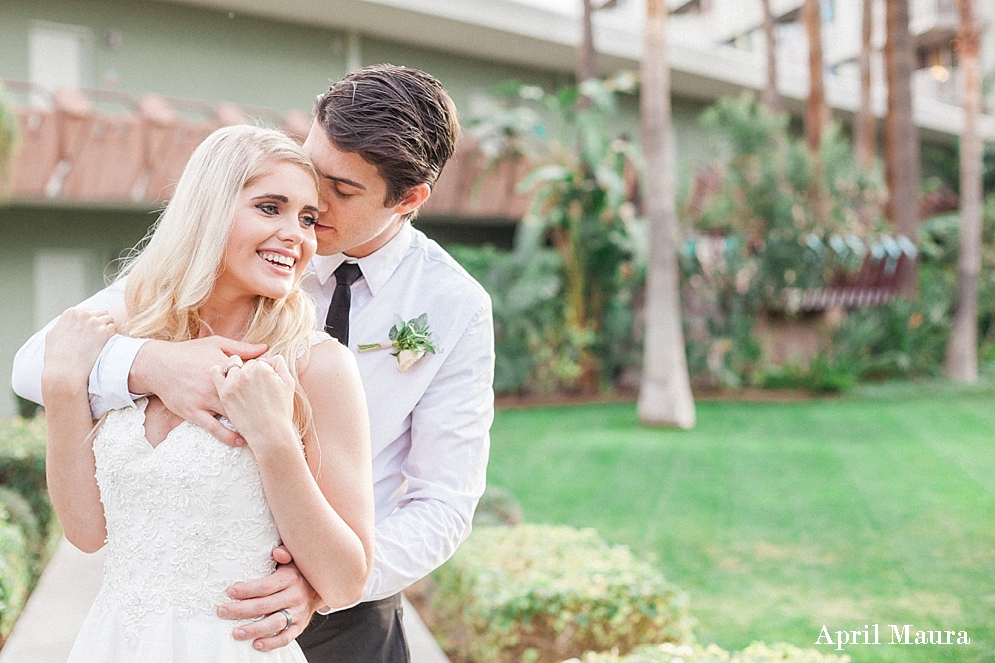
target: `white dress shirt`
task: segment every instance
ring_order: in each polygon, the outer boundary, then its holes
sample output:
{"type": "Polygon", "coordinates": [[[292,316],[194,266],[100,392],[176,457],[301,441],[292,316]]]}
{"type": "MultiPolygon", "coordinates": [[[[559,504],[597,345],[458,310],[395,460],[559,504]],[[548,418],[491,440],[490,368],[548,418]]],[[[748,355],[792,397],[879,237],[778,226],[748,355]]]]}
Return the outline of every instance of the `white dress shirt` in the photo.
{"type": "MultiPolygon", "coordinates": [[[[430,331],[435,335],[436,354],[428,354],[403,373],[388,349],[356,354],[370,414],[376,519],[375,562],[363,601],[390,597],[444,563],[469,533],[473,512],[485,486],[490,427],[493,417],[493,327],[489,295],[444,250],[406,222],[396,236],[374,253],[358,260],[341,255],[316,256],[303,286],[314,296],[321,325],[335,288],[334,270],[345,260],[357,261],[364,275],[352,285],[349,347],[378,342],[386,344],[396,314],[406,321],[427,312],[430,331]]],[[[110,341],[91,373],[90,394],[95,418],[107,410],[133,405],[127,386],[128,372],[142,341],[118,336],[110,341]]],[[[41,403],[40,379],[47,327],[33,336],[16,355],[12,380],[15,393],[41,403]]],[[[115,284],[82,303],[82,307],[107,309],[122,303],[123,285],[115,284]]],[[[328,385],[327,397],[335,398],[335,385],[328,385]]]]}

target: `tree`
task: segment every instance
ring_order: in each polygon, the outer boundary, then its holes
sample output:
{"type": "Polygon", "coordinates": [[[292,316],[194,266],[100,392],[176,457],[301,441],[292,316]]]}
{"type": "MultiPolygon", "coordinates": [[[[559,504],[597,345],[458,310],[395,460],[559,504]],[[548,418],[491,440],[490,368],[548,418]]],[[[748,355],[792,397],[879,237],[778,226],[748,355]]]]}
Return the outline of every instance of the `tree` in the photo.
{"type": "Polygon", "coordinates": [[[809,67],[809,92],[806,103],[804,127],[808,145],[811,152],[816,155],[821,145],[823,129],[828,122],[828,108],[825,100],[821,30],[820,0],[805,0],[802,10],[808,39],[809,51],[808,57],[809,67]]]}
{"type": "Polygon", "coordinates": [[[978,361],[977,357],[978,331],[977,313],[978,279],[981,267],[982,213],[982,184],[983,146],[978,132],[977,123],[981,108],[981,80],[979,56],[980,31],[973,0],[957,0],[960,17],[959,32],[959,69],[962,77],[961,100],[964,111],[964,123],[960,140],[960,247],[958,259],[958,276],[957,295],[952,332],[948,344],[943,371],[953,379],[968,382],[976,382],[978,378],[978,361]]]}
{"type": "Polygon", "coordinates": [[[598,78],[598,71],[596,50],[593,37],[593,14],[595,10],[592,4],[592,0],[582,0],[583,10],[582,39],[578,56],[576,76],[578,85],[589,78],[598,78]]]}
{"type": "Polygon", "coordinates": [[[863,168],[870,168],[873,164],[876,152],[875,121],[871,107],[871,88],[872,20],[872,0],[862,0],[862,32],[861,49],[858,58],[860,85],[859,105],[854,118],[853,135],[854,156],[858,165],[863,168]]]}
{"type": "Polygon", "coordinates": [[[764,17],[763,24],[766,46],[767,77],[765,86],[762,95],[762,100],[764,104],[771,112],[780,113],[784,111],[783,101],[777,89],[777,70],[775,24],[773,13],[771,7],[771,0],[762,0],[763,13],[764,17]]]}
{"type": "MultiPolygon", "coordinates": [[[[918,236],[919,218],[918,206],[920,182],[919,136],[913,117],[911,82],[913,70],[913,46],[908,27],[909,19],[909,0],[886,0],[886,35],[885,60],[888,106],[884,124],[885,179],[888,190],[887,217],[900,234],[915,242],[918,236]]],[[[903,272],[899,286],[899,295],[915,298],[918,293],[918,263],[913,259],[911,267],[903,272]]]]}
{"type": "MultiPolygon", "coordinates": [[[[578,55],[576,71],[576,80],[578,87],[586,80],[600,77],[597,61],[597,52],[594,41],[593,28],[593,14],[600,10],[614,8],[617,4],[617,0],[606,0],[596,4],[595,0],[582,0],[582,36],[578,51],[578,55]]],[[[590,103],[589,99],[581,97],[580,102],[582,109],[587,107],[590,103]]]]}
{"type": "Polygon", "coordinates": [[[644,52],[641,69],[641,129],[645,163],[645,213],[650,235],[649,258],[647,266],[643,368],[638,404],[639,419],[645,424],[692,428],[695,422],[695,410],[690,385],[682,328],[677,252],[678,231],[674,189],[671,126],[670,75],[666,44],[666,0],[647,0],[644,52]]]}

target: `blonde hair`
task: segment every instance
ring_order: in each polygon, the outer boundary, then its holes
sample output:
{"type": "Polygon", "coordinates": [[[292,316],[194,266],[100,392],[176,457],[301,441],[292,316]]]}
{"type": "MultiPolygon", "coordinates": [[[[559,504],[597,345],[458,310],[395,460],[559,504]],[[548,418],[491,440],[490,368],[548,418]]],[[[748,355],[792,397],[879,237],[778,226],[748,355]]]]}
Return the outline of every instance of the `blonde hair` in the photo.
{"type": "MultiPolygon", "coordinates": [[[[299,166],[312,176],[317,191],[318,181],[313,165],[301,147],[284,133],[241,124],[216,130],[196,148],[182,174],[173,197],[136,252],[125,265],[117,278],[127,277],[125,300],[128,317],[127,332],[130,336],[178,342],[197,338],[213,332],[198,314],[212,294],[222,261],[241,192],[275,163],[288,162],[299,166]]],[[[258,296],[241,341],[268,344],[267,356],[283,356],[295,380],[294,424],[302,436],[311,428],[311,409],[297,377],[297,359],[315,325],[314,302],[297,284],[286,297],[279,299],[258,296]]]]}

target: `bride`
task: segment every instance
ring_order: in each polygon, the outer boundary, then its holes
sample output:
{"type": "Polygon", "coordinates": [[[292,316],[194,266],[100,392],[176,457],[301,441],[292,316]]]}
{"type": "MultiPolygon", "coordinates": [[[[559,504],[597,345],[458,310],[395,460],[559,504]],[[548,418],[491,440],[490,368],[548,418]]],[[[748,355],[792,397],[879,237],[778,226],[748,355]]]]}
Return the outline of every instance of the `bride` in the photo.
{"type": "MultiPolygon", "coordinates": [[[[303,574],[330,608],[352,605],[363,595],[373,558],[373,501],[367,408],[353,355],[315,328],[314,306],[298,284],[317,246],[313,229],[318,213],[317,177],[301,147],[279,132],[240,125],[217,130],[196,149],[146,247],[124,267],[125,309],[108,312],[69,309],[47,335],[42,381],[48,429],[47,476],[51,498],[68,540],[88,553],[108,545],[103,584],[70,655],[70,662],[306,662],[297,644],[265,653],[231,637],[231,623],[214,615],[231,583],[265,577],[274,570],[273,549],[283,543],[303,574]],[[176,342],[215,334],[269,346],[263,358],[242,363],[238,357],[212,373],[230,426],[239,432],[240,446],[230,447],[170,412],[154,395],[138,401],[137,407],[110,411],[94,428],[87,397],[88,377],[103,344],[114,333],[176,342]]],[[[291,613],[279,610],[273,622],[289,629],[291,613]]]]}

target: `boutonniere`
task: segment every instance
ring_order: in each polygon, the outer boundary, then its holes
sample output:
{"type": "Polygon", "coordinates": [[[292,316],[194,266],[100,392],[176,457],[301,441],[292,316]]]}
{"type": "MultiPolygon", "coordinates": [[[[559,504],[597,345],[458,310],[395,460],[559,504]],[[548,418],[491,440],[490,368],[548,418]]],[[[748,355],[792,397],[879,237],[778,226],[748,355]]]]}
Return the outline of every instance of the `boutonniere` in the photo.
{"type": "Polygon", "coordinates": [[[395,323],[388,333],[389,343],[380,343],[360,344],[357,350],[361,352],[391,348],[396,351],[391,353],[397,359],[397,367],[399,371],[405,371],[417,362],[427,353],[435,354],[434,333],[429,330],[427,312],[415,318],[406,322],[395,313],[395,323]]]}

